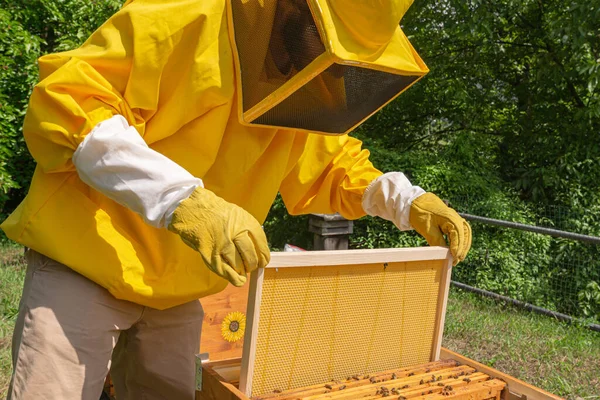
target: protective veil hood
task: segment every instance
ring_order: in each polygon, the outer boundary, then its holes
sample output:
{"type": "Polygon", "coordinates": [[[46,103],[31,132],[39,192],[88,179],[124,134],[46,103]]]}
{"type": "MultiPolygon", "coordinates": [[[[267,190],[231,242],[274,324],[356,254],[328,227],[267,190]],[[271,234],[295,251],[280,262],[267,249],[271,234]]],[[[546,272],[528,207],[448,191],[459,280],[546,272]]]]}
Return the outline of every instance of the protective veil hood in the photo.
{"type": "Polygon", "coordinates": [[[343,134],[350,131],[409,87],[429,71],[398,25],[413,0],[232,0],[227,2],[231,39],[235,54],[240,120],[242,124],[287,128],[327,134],[343,134]]]}

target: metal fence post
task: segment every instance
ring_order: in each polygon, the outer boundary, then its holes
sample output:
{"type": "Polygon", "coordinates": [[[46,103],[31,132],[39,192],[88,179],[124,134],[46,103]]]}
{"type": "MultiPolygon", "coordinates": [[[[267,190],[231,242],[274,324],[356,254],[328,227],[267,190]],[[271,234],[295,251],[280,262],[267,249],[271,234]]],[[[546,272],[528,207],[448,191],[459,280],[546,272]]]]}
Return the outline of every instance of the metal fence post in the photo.
{"type": "Polygon", "coordinates": [[[344,218],[338,214],[311,214],[309,217],[309,231],[314,233],[314,250],[344,250],[348,249],[349,240],[349,236],[353,231],[353,222],[344,218]]]}

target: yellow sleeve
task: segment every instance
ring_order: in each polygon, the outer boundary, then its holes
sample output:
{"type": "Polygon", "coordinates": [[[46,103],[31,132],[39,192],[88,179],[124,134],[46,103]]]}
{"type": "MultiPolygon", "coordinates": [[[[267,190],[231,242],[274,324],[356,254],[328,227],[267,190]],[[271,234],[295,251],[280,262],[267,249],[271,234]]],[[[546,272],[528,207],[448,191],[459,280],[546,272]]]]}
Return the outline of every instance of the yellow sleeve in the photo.
{"type": "Polygon", "coordinates": [[[41,168],[46,172],[61,172],[74,170],[71,158],[77,147],[88,133],[99,123],[110,118],[116,114],[121,114],[132,123],[134,119],[128,106],[121,96],[106,79],[88,63],[75,57],[65,59],[60,54],[40,58],[41,75],[55,63],[64,63],[49,74],[36,85],[31,95],[23,129],[25,138],[30,152],[41,168]]]}
{"type": "Polygon", "coordinates": [[[347,135],[335,136],[330,136],[311,134],[308,138],[302,154],[297,162],[282,182],[280,192],[289,213],[293,215],[313,213],[339,213],[347,219],[356,219],[366,215],[362,208],[362,197],[365,190],[370,183],[383,173],[376,169],[369,160],[369,151],[361,148],[363,142],[347,135]]]}
{"type": "Polygon", "coordinates": [[[24,135],[30,151],[44,172],[73,171],[71,156],[85,136],[99,123],[117,114],[123,115],[145,140],[151,119],[154,132],[161,132],[162,137],[172,134],[177,126],[182,126],[192,119],[189,109],[200,115],[214,107],[221,99],[204,91],[213,90],[219,82],[221,64],[212,54],[220,48],[222,13],[217,2],[200,2],[196,0],[175,0],[169,1],[135,0],[113,15],[78,48],[71,51],[47,55],[40,58],[40,81],[33,90],[24,124],[24,135]],[[190,106],[181,107],[182,101],[190,106]]]}
{"type": "MultiPolygon", "coordinates": [[[[133,16],[125,12],[121,11],[111,17],[78,48],[70,51],[46,55],[39,58],[40,81],[33,89],[23,127],[24,136],[30,152],[45,173],[75,171],[71,159],[72,155],[84,138],[97,124],[118,114],[122,115],[143,134],[143,121],[132,113],[131,101],[124,96],[133,82],[132,73],[136,65],[133,49],[139,35],[134,29],[133,16]]],[[[147,85],[151,85],[154,76],[149,75],[147,85]]]]}

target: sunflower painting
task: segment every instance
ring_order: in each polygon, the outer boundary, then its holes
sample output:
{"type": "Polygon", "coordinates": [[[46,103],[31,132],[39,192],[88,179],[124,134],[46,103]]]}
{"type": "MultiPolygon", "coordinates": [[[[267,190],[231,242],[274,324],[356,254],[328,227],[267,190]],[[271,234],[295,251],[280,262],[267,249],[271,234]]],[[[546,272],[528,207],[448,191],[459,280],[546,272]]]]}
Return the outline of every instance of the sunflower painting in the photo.
{"type": "Polygon", "coordinates": [[[229,342],[235,342],[239,340],[244,336],[246,321],[245,315],[243,313],[235,311],[228,314],[223,320],[221,327],[221,331],[223,338],[229,342]]]}

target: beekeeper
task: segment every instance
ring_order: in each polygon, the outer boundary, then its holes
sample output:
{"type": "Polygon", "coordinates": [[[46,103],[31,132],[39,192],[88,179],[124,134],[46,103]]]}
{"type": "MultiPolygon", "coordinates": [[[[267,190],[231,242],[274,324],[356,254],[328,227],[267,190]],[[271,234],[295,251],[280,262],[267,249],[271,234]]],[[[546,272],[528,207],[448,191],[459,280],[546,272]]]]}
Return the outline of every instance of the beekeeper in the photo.
{"type": "Polygon", "coordinates": [[[43,56],[39,61],[40,81],[32,93],[23,132],[37,166],[27,198],[1,226],[9,237],[28,247],[28,269],[13,340],[13,373],[8,399],[97,399],[110,367],[119,399],[192,399],[194,395],[194,356],[197,352],[203,312],[197,299],[221,291],[229,283],[243,286],[248,273],[269,263],[269,249],[261,226],[278,191],[291,214],[338,213],[351,220],[369,214],[393,221],[400,230],[415,229],[432,245],[448,245],[456,263],[464,259],[472,243],[469,225],[434,195],[412,185],[400,171],[383,174],[372,165],[360,141],[346,134],[428,72],[398,25],[411,0],[171,0],[130,0],[77,50],[43,56]]]}

